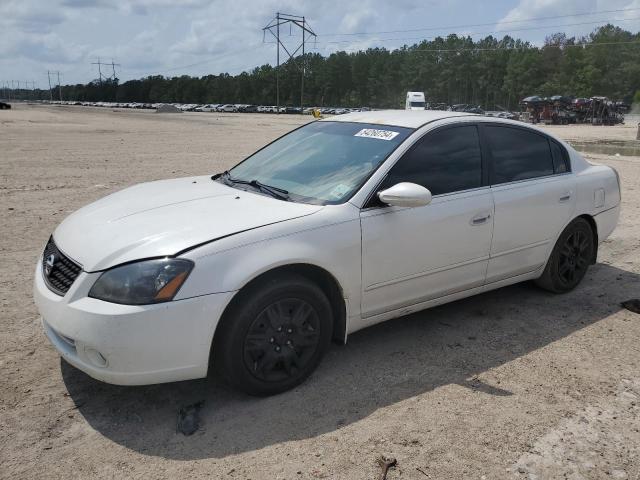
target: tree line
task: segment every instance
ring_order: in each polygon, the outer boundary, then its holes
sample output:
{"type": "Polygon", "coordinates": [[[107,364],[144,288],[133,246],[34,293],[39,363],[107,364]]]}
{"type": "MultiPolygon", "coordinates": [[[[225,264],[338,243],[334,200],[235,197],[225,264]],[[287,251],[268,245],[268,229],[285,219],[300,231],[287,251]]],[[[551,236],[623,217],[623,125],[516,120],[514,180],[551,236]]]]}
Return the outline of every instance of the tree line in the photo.
{"type": "MultiPolygon", "coordinates": [[[[480,106],[485,109],[516,108],[520,99],[532,95],[561,95],[583,97],[599,95],[630,103],[640,99],[640,33],[632,33],[612,25],[606,25],[583,37],[568,37],[562,32],[547,37],[542,48],[509,36],[499,39],[491,36],[475,41],[470,38],[453,34],[395,49],[375,48],[349,53],[341,50],[326,57],[316,53],[310,53],[281,65],[279,75],[281,105],[300,105],[300,65],[303,59],[306,65],[304,104],[308,106],[328,106],[390,108],[403,107],[406,91],[424,91],[428,102],[452,104],[466,103],[480,106]]],[[[196,77],[186,75],[171,77],[156,75],[120,83],[116,80],[61,86],[63,100],[158,103],[236,103],[271,105],[276,104],[276,72],[274,67],[267,64],[236,75],[226,73],[196,77]]],[[[49,90],[30,92],[33,97],[49,99],[49,90]]],[[[53,90],[55,100],[59,90],[53,90]]]]}

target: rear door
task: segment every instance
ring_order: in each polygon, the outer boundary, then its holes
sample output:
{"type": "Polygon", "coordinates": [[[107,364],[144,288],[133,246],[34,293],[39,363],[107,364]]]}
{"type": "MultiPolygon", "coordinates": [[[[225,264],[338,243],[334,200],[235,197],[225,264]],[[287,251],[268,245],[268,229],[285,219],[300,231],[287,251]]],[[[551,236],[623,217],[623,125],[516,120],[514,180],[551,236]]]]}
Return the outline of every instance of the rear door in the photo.
{"type": "Polygon", "coordinates": [[[559,232],[570,219],[575,206],[575,182],[570,170],[568,155],[562,146],[545,135],[532,129],[504,124],[486,124],[481,126],[481,132],[490,152],[490,181],[495,207],[494,229],[487,275],[487,283],[493,282],[534,271],[544,265],[559,232]]]}

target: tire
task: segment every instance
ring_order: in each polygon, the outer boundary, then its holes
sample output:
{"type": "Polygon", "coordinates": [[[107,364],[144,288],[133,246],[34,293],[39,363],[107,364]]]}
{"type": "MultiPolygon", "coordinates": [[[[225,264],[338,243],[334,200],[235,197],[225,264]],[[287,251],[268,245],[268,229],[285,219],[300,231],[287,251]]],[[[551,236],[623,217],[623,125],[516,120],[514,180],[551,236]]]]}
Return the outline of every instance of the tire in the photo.
{"type": "Polygon", "coordinates": [[[264,396],[280,393],[299,385],[314,371],[328,348],[332,337],[333,317],[330,303],[323,291],[315,284],[303,276],[292,274],[286,274],[260,281],[239,294],[225,314],[214,340],[213,357],[215,368],[234,387],[251,395],[264,396]]]}
{"type": "Polygon", "coordinates": [[[586,273],[588,266],[592,263],[595,256],[595,250],[594,237],[591,225],[584,218],[578,218],[567,226],[558,239],[551,254],[543,273],[535,282],[540,288],[556,293],[565,293],[574,289],[581,281],[586,273]]]}

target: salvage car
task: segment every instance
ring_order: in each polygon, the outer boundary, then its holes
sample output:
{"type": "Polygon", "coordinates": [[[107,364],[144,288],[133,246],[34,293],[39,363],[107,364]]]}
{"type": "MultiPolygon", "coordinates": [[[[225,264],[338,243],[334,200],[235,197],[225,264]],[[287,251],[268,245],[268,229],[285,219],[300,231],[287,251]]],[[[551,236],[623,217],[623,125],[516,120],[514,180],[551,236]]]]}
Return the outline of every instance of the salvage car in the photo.
{"type": "Polygon", "coordinates": [[[35,271],[34,295],[47,337],[66,361],[98,380],[123,385],[149,384],[206,377],[212,365],[234,386],[250,394],[265,395],[286,391],[302,382],[316,368],[332,340],[344,343],[350,334],[373,324],[529,279],[551,292],[564,293],[576,287],[596,260],[598,245],[614,230],[620,213],[620,181],[614,168],[587,163],[569,144],[542,130],[513,121],[448,111],[378,111],[354,113],[309,123],[272,142],[227,171],[218,174],[149,182],[118,191],[67,216],[48,239],[35,271]]]}

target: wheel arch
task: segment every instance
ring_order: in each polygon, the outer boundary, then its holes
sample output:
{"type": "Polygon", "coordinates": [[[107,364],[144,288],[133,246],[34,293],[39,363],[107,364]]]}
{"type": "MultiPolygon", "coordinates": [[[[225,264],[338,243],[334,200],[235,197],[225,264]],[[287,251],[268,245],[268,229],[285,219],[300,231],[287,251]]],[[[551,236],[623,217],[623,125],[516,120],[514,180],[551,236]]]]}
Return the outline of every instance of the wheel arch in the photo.
{"type": "Polygon", "coordinates": [[[592,232],[594,244],[594,251],[593,256],[591,260],[591,264],[595,264],[597,260],[598,244],[598,234],[597,225],[593,216],[587,213],[582,213],[571,218],[558,232],[547,255],[547,259],[542,267],[541,266],[543,273],[553,252],[553,248],[561,235],[570,225],[578,219],[582,219],[586,221],[590,226],[592,232]]]}
{"type": "Polygon", "coordinates": [[[269,279],[282,275],[293,274],[305,277],[320,287],[327,297],[331,305],[333,316],[333,334],[332,338],[334,342],[342,344],[346,343],[347,321],[347,307],[342,287],[334,275],[324,268],[314,264],[301,262],[275,266],[249,279],[236,293],[226,306],[215,329],[212,341],[212,348],[223,324],[229,320],[229,316],[234,307],[250,289],[269,279]]]}
{"type": "Polygon", "coordinates": [[[591,228],[593,239],[594,248],[593,257],[591,260],[591,264],[595,264],[597,260],[597,255],[599,242],[598,237],[598,230],[597,225],[592,215],[586,214],[582,214],[575,218],[572,222],[579,218],[586,220],[589,224],[591,228]]]}

